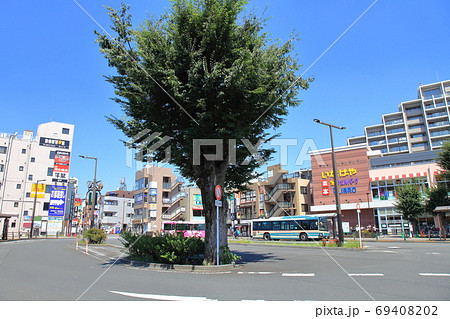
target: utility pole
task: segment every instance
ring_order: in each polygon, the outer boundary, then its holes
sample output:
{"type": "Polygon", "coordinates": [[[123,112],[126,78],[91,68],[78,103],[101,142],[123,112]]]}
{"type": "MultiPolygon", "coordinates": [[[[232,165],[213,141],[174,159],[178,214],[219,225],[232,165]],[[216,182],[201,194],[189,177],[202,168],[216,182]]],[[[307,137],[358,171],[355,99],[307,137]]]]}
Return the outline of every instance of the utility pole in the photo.
{"type": "Polygon", "coordinates": [[[44,179],[40,180],[37,180],[35,186],[35,190],[34,203],[32,216],[31,221],[31,230],[29,236],[29,238],[33,238],[34,226],[35,213],[36,209],[37,200],[37,196],[39,185],[39,183],[45,181],[44,179]]]}
{"type": "Polygon", "coordinates": [[[339,188],[337,176],[338,172],[337,170],[336,163],[333,138],[332,128],[335,128],[341,130],[345,129],[345,127],[340,127],[320,121],[319,119],[314,119],[313,121],[319,124],[325,125],[329,127],[330,136],[332,153],[333,175],[334,182],[335,186],[335,194],[336,208],[338,228],[338,233],[339,239],[338,246],[342,246],[344,242],[344,238],[342,226],[342,218],[339,192],[339,188]]]}

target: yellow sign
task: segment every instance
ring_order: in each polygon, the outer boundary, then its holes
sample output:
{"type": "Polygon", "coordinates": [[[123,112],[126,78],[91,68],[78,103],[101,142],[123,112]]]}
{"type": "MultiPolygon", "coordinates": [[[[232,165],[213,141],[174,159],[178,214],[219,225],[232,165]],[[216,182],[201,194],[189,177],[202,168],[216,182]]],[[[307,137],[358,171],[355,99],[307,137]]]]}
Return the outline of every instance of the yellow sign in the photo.
{"type": "Polygon", "coordinates": [[[44,184],[32,184],[32,192],[36,192],[36,185],[38,185],[37,192],[40,193],[45,193],[45,191],[46,185],[44,184]]]}
{"type": "MultiPolygon", "coordinates": [[[[348,168],[350,169],[340,169],[338,172],[338,176],[341,177],[351,176],[357,174],[357,170],[353,168],[348,168]]],[[[321,174],[323,179],[329,178],[333,178],[334,176],[333,171],[328,171],[330,172],[322,172],[321,174]]]]}

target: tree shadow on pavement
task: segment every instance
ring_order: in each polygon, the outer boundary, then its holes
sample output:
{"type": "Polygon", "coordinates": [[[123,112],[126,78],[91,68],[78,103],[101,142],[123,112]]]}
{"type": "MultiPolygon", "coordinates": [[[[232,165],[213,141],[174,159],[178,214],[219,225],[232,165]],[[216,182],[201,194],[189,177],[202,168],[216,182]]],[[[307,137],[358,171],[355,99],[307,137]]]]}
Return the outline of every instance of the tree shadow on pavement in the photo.
{"type": "Polygon", "coordinates": [[[235,263],[240,264],[254,263],[263,262],[274,262],[284,260],[286,259],[279,257],[272,253],[257,253],[250,251],[236,250],[237,249],[233,250],[233,254],[234,253],[242,258],[242,259],[235,263]]]}

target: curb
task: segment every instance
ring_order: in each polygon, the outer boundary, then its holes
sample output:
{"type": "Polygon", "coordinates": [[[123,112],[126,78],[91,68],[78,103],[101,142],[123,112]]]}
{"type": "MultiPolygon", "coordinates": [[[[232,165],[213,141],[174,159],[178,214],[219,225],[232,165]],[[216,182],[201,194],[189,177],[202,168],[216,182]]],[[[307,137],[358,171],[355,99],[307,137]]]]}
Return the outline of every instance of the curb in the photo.
{"type": "Polygon", "coordinates": [[[322,248],[325,250],[351,250],[358,251],[367,250],[367,247],[358,248],[352,247],[328,247],[330,246],[325,247],[321,245],[308,246],[294,245],[285,245],[279,244],[273,243],[275,244],[260,243],[254,242],[256,243],[240,243],[234,242],[236,243],[232,243],[232,244],[239,245],[248,245],[269,246],[285,247],[290,248],[311,248],[315,249],[322,248]]]}
{"type": "Polygon", "coordinates": [[[194,272],[200,273],[205,272],[228,272],[235,269],[241,268],[241,266],[236,264],[218,265],[205,266],[203,265],[189,265],[167,264],[151,263],[131,260],[127,258],[122,258],[119,260],[126,264],[137,267],[147,267],[148,269],[159,270],[173,271],[194,272]]]}

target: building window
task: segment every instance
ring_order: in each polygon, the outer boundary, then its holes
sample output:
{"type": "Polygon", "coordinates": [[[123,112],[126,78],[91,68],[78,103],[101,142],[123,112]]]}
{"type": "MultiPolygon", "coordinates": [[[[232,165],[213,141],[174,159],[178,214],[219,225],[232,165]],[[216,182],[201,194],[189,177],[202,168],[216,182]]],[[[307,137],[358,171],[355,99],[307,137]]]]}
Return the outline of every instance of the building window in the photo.
{"type": "Polygon", "coordinates": [[[28,211],[24,211],[23,215],[26,216],[28,216],[28,211]]]}
{"type": "Polygon", "coordinates": [[[51,193],[51,185],[46,185],[45,189],[45,193],[51,193]]]}
{"type": "Polygon", "coordinates": [[[300,189],[301,194],[307,194],[308,193],[307,188],[306,186],[301,186],[300,189]]]}
{"type": "Polygon", "coordinates": [[[23,171],[24,169],[24,167],[23,166],[19,166],[19,171],[23,171]]]}
{"type": "Polygon", "coordinates": [[[7,150],[7,147],[1,146],[0,147],[0,154],[6,154],[7,150]]]}
{"type": "Polygon", "coordinates": [[[16,226],[16,222],[15,221],[11,223],[11,228],[15,228],[16,226]]]}
{"type": "Polygon", "coordinates": [[[3,172],[4,170],[4,164],[0,164],[0,172],[3,172]]]}
{"type": "Polygon", "coordinates": [[[70,130],[67,128],[62,128],[62,134],[69,134],[70,130]]]}
{"type": "Polygon", "coordinates": [[[33,175],[31,174],[29,175],[28,176],[28,180],[31,181],[33,180],[33,175]]]}
{"type": "Polygon", "coordinates": [[[309,211],[309,207],[308,204],[301,204],[301,208],[303,212],[308,212],[309,211]]]}
{"type": "Polygon", "coordinates": [[[19,202],[14,202],[14,207],[18,207],[19,206],[19,202]]]}
{"type": "Polygon", "coordinates": [[[44,211],[48,211],[49,209],[49,202],[44,202],[43,209],[44,211]]]}
{"type": "Polygon", "coordinates": [[[26,195],[27,198],[31,197],[31,193],[29,192],[27,192],[26,195]]]}
{"type": "Polygon", "coordinates": [[[34,163],[35,161],[35,157],[31,157],[30,161],[34,163]]]}
{"type": "Polygon", "coordinates": [[[16,189],[21,189],[21,184],[16,184],[16,189]]]}
{"type": "Polygon", "coordinates": [[[49,159],[54,159],[55,157],[56,151],[50,151],[49,155],[49,159]]]}
{"type": "Polygon", "coordinates": [[[21,150],[22,154],[26,154],[26,149],[23,149],[21,150]]]}
{"type": "Polygon", "coordinates": [[[47,176],[53,176],[53,168],[48,168],[47,172],[47,176]]]}

